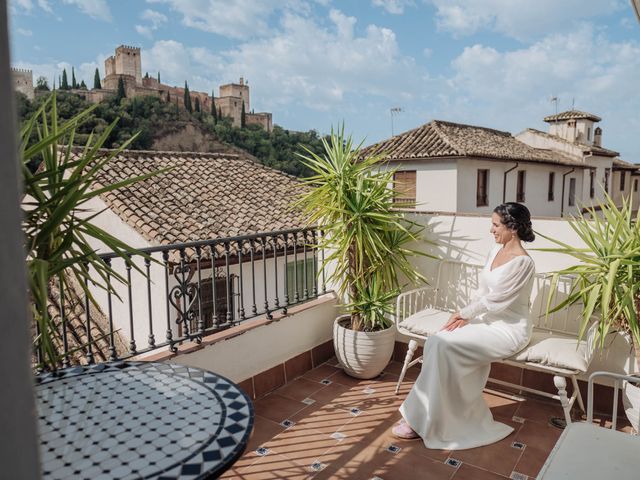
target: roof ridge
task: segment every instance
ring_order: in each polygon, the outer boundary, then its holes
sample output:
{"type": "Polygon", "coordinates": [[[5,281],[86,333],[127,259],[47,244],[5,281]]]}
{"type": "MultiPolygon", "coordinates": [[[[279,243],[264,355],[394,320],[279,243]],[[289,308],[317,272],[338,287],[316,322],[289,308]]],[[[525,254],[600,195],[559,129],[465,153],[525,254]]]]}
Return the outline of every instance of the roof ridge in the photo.
{"type": "Polygon", "coordinates": [[[474,128],[487,131],[493,132],[507,136],[513,137],[512,133],[508,131],[505,131],[483,126],[474,125],[442,120],[434,119],[433,122],[437,122],[443,124],[454,126],[470,128],[474,128]]]}
{"type": "MultiPolygon", "coordinates": [[[[149,155],[168,155],[188,157],[199,156],[199,157],[220,158],[236,158],[245,159],[254,163],[258,163],[250,159],[244,157],[239,154],[235,153],[211,152],[180,151],[164,150],[148,150],[124,149],[120,152],[124,154],[149,155]]],[[[98,148],[98,152],[111,152],[120,151],[117,148],[98,148]]],[[[75,152],[83,150],[86,147],[78,145],[74,145],[71,150],[75,152]]]]}
{"type": "MultiPolygon", "coordinates": [[[[433,119],[430,123],[432,127],[446,144],[456,152],[456,154],[464,156],[468,153],[453,142],[451,140],[443,131],[440,127],[439,123],[447,123],[447,122],[433,119]]],[[[448,123],[451,124],[451,122],[448,123]]]]}

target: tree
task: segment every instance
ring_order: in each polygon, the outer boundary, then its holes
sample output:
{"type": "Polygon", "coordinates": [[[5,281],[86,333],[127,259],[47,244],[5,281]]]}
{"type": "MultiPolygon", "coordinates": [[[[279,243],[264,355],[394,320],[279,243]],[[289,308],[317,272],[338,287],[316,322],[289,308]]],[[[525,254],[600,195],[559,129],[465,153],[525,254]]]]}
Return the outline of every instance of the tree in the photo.
{"type": "Polygon", "coordinates": [[[120,76],[118,80],[117,92],[116,97],[119,101],[120,100],[126,97],[126,93],[125,88],[124,81],[122,76],[120,76]]]}
{"type": "Polygon", "coordinates": [[[78,88],[78,84],[75,77],[74,67],[72,67],[72,79],[71,88],[76,89],[78,88]]]}
{"type": "Polygon", "coordinates": [[[146,71],[144,78],[148,79],[149,77],[148,71],[147,73],[146,71]]]}
{"type": "Polygon", "coordinates": [[[47,79],[43,76],[39,76],[36,81],[36,85],[35,90],[38,91],[47,91],[51,90],[49,88],[47,79]]]}
{"type": "Polygon", "coordinates": [[[99,69],[97,68],[95,69],[94,80],[94,84],[93,88],[96,89],[101,89],[101,82],[100,78],[99,69]]]}
{"type": "Polygon", "coordinates": [[[189,112],[191,113],[193,111],[190,94],[189,88],[187,83],[185,80],[184,97],[184,101],[185,109],[189,112]]]}
{"type": "Polygon", "coordinates": [[[201,110],[200,104],[199,97],[196,97],[195,100],[195,112],[200,112],[201,110]]]}
{"type": "Polygon", "coordinates": [[[63,69],[62,79],[61,80],[60,85],[60,89],[64,90],[68,90],[69,88],[69,86],[67,76],[66,69],[63,69]]]}
{"type": "Polygon", "coordinates": [[[218,108],[218,113],[217,118],[220,119],[222,118],[222,111],[220,105],[218,108]]]}
{"type": "Polygon", "coordinates": [[[215,105],[215,98],[214,91],[212,91],[211,106],[211,114],[213,118],[213,121],[214,125],[216,124],[218,119],[217,112],[215,105]]]}
{"type": "Polygon", "coordinates": [[[88,90],[86,83],[82,80],[79,86],[80,89],[84,90],[88,90]]]}
{"type": "Polygon", "coordinates": [[[243,128],[246,126],[246,122],[245,115],[246,117],[245,107],[245,103],[244,100],[242,104],[241,117],[241,128],[243,128]]]}
{"type": "Polygon", "coordinates": [[[160,76],[160,72],[158,71],[157,75],[157,79],[158,83],[161,83],[160,76]]]}
{"type": "Polygon", "coordinates": [[[171,100],[170,91],[167,90],[166,95],[166,102],[168,102],[168,104],[171,100]]]}

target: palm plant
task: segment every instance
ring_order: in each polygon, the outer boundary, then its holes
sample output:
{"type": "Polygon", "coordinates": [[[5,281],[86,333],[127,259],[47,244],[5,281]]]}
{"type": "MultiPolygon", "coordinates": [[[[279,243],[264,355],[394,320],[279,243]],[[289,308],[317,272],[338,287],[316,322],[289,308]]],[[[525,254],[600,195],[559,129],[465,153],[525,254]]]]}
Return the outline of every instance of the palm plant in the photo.
{"type": "Polygon", "coordinates": [[[92,300],[88,285],[95,285],[114,292],[112,281],[127,282],[124,278],[101,260],[92,244],[100,243],[126,260],[135,250],[91,222],[98,213],[91,214],[86,207],[87,202],[102,194],[150,177],[157,172],[96,188],[96,182],[104,166],[124,149],[135,137],[126,142],[118,149],[103,153],[99,151],[117,123],[117,119],[96,138],[90,135],[84,147],[74,155],[73,148],[76,128],[86,120],[95,106],[62,123],[58,120],[55,91],[25,124],[21,130],[20,152],[24,185],[23,220],[32,314],[35,326],[34,347],[41,357],[42,368],[56,369],[60,364],[61,355],[56,345],[60,343],[60,332],[48,313],[49,291],[51,282],[59,280],[61,289],[72,284],[81,287],[92,300]],[[40,166],[33,173],[29,167],[38,161],[40,166]]]}
{"type": "Polygon", "coordinates": [[[395,208],[393,182],[394,171],[381,164],[382,156],[363,156],[361,152],[362,143],[354,147],[352,137],[345,138],[343,126],[339,132],[332,132],[329,141],[322,139],[325,152],[321,156],[305,148],[305,154],[299,154],[303,162],[314,174],[304,180],[306,188],[298,203],[310,223],[321,225],[324,233],[317,247],[329,251],[324,263],[332,265],[328,281],[336,284],[338,295],[348,298],[344,307],[351,316],[351,329],[371,331],[384,329],[390,325],[389,314],[393,311],[392,304],[400,289],[400,274],[413,284],[425,280],[410,261],[411,256],[426,254],[409,248],[408,243],[419,240],[422,227],[406,219],[404,213],[395,208]]]}
{"type": "Polygon", "coordinates": [[[570,275],[576,278],[568,297],[551,309],[551,296],[546,310],[551,313],[578,302],[583,304],[580,334],[581,339],[591,324],[593,315],[598,319],[596,339],[600,348],[604,348],[606,336],[612,332],[622,332],[630,335],[634,346],[636,358],[640,359],[640,250],[640,211],[634,215],[630,200],[624,198],[619,208],[608,195],[599,213],[595,208],[587,208],[585,213],[571,219],[570,225],[586,245],[582,248],[574,247],[554,239],[543,236],[559,247],[540,250],[570,255],[581,263],[554,273],[551,287],[553,292],[560,275],[570,275]]]}

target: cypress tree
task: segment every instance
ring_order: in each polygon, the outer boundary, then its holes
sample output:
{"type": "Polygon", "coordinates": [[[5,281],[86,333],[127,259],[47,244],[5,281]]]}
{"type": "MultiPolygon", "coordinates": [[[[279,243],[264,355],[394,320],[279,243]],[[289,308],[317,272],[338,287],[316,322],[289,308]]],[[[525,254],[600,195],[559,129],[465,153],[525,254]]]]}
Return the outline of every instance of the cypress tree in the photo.
{"type": "Polygon", "coordinates": [[[60,89],[64,90],[68,90],[69,88],[69,86],[67,76],[66,69],[63,69],[62,79],[60,85],[60,89]]]}
{"type": "Polygon", "coordinates": [[[167,89],[166,96],[166,101],[169,102],[171,101],[170,93],[167,89]]]}
{"type": "Polygon", "coordinates": [[[188,112],[192,112],[193,111],[190,94],[187,82],[185,80],[184,97],[184,102],[185,108],[188,112]]]}
{"type": "Polygon", "coordinates": [[[86,90],[88,89],[86,84],[83,79],[78,87],[81,89],[86,90]]]}
{"type": "Polygon", "coordinates": [[[158,83],[161,83],[160,76],[160,72],[158,71],[157,75],[157,79],[158,83]]]}
{"type": "Polygon", "coordinates": [[[218,119],[221,119],[222,117],[222,113],[220,105],[218,108],[218,119]]]}
{"type": "Polygon", "coordinates": [[[199,112],[201,111],[199,97],[196,97],[195,100],[195,112],[199,112]]]}
{"type": "Polygon", "coordinates": [[[244,100],[242,104],[241,117],[241,128],[243,128],[246,126],[246,122],[245,115],[246,115],[245,108],[245,103],[244,100]]]}
{"type": "Polygon", "coordinates": [[[213,91],[212,90],[211,107],[211,116],[212,114],[214,124],[217,124],[218,118],[217,111],[215,105],[215,96],[213,91]]]}
{"type": "Polygon", "coordinates": [[[76,89],[78,88],[78,84],[75,77],[74,67],[72,67],[72,81],[71,88],[76,89]]]}
{"type": "Polygon", "coordinates": [[[118,83],[116,97],[119,100],[126,97],[126,93],[125,88],[124,81],[122,76],[120,76],[118,80],[118,83]]]}
{"type": "Polygon", "coordinates": [[[96,89],[101,89],[101,83],[100,76],[98,68],[96,68],[94,76],[94,84],[93,88],[96,89]]]}
{"type": "Polygon", "coordinates": [[[147,78],[148,80],[149,76],[148,71],[147,73],[146,71],[144,78],[147,78]]]}

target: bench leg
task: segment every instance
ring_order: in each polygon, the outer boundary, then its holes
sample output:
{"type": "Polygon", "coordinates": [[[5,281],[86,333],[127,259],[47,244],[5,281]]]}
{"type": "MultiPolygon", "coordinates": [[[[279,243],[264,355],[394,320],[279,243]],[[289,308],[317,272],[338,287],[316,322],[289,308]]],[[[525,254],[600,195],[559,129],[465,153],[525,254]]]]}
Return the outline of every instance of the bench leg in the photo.
{"type": "Polygon", "coordinates": [[[578,404],[583,413],[586,413],[585,407],[583,401],[579,387],[576,377],[572,375],[571,377],[574,390],[575,391],[577,392],[577,398],[578,404]]]}
{"type": "Polygon", "coordinates": [[[560,400],[564,413],[566,424],[567,426],[571,424],[571,419],[569,402],[566,389],[566,378],[561,376],[556,375],[554,378],[554,384],[558,391],[559,396],[560,400]]]}
{"type": "Polygon", "coordinates": [[[409,365],[418,346],[418,342],[412,338],[409,342],[407,351],[404,362],[403,367],[398,380],[395,391],[395,394],[398,394],[400,387],[409,365]]]}

